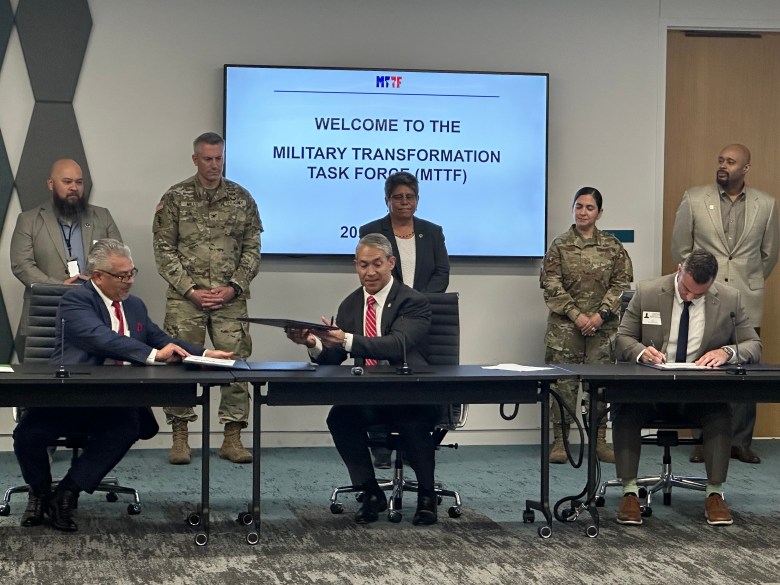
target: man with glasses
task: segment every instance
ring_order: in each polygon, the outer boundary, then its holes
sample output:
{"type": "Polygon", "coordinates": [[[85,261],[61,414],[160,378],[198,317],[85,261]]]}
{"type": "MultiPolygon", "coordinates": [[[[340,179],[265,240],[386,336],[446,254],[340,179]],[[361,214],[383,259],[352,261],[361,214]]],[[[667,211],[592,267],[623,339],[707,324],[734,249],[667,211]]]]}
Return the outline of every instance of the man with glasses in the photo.
{"type": "MultiPolygon", "coordinates": [[[[234,352],[238,358],[248,359],[253,351],[247,323],[238,322],[235,317],[246,317],[250,283],[258,273],[260,260],[260,235],[263,230],[256,203],[248,191],[236,183],[223,177],[225,143],[221,136],[210,131],[194,139],[192,159],[196,169],[195,175],[169,188],[156,208],[153,226],[155,259],[159,273],[168,283],[164,328],[170,335],[203,345],[207,332],[216,348],[234,352]]],[[[250,404],[247,383],[234,383],[223,387],[218,414],[220,423],[224,425],[224,440],[219,452],[220,456],[235,463],[250,463],[253,455],[241,444],[240,431],[247,426],[250,404]]],[[[167,423],[172,425],[173,444],[169,456],[170,464],[190,464],[187,424],[198,419],[191,407],[166,407],[167,423]]]]}
{"type": "MultiPolygon", "coordinates": [[[[55,529],[66,531],[78,530],[73,515],[80,491],[92,493],[104,476],[115,466],[138,439],[149,439],[157,433],[158,427],[151,409],[126,407],[100,408],[52,408],[36,407],[29,410],[14,431],[14,448],[24,479],[31,486],[27,507],[21,521],[23,526],[35,526],[43,523],[47,513],[55,529]],[[59,437],[74,432],[89,433],[89,441],[53,493],[47,447],[59,437]]],[[[116,240],[104,239],[94,244],[87,259],[86,272],[90,279],[82,286],[74,287],[63,295],[58,309],[55,348],[50,360],[51,364],[125,364],[146,365],[179,361],[190,354],[229,359],[232,353],[205,349],[201,346],[172,338],[151,321],[143,301],[129,294],[137,272],[127,246],[116,240]]]]}

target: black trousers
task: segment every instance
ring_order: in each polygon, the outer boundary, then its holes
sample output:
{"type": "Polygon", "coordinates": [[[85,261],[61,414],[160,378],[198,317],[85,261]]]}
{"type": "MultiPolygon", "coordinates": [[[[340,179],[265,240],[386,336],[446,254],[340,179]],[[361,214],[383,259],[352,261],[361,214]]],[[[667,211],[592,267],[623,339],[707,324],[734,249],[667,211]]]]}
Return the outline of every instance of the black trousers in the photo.
{"type": "Polygon", "coordinates": [[[139,438],[140,428],[138,408],[30,408],[13,432],[15,453],[24,479],[33,489],[39,489],[51,484],[52,479],[47,448],[60,437],[76,433],[87,435],[86,443],[81,453],[68,472],[71,479],[86,492],[92,493],[101,481],[116,465],[139,438]]]}
{"type": "Polygon", "coordinates": [[[400,445],[406,459],[415,472],[420,490],[432,492],[434,485],[435,448],[431,433],[441,414],[441,407],[437,405],[399,405],[359,406],[333,406],[326,420],[337,449],[346,465],[353,485],[361,485],[375,478],[373,465],[369,451],[367,431],[371,426],[386,425],[388,429],[399,433],[400,445]]]}

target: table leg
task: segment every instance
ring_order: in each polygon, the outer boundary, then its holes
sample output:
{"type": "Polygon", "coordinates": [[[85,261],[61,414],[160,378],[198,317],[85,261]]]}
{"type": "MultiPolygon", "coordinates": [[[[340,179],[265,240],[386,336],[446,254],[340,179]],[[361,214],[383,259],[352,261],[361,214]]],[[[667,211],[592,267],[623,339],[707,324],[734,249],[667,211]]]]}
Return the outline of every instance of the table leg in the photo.
{"type": "Polygon", "coordinates": [[[201,425],[202,429],[201,470],[201,500],[198,513],[189,515],[188,522],[194,526],[200,526],[202,530],[195,535],[195,543],[200,546],[207,545],[209,537],[209,515],[210,471],[209,467],[210,457],[210,385],[206,384],[202,386],[202,392],[199,401],[202,407],[201,425]]]}
{"type": "Polygon", "coordinates": [[[523,514],[523,522],[533,522],[534,518],[533,510],[538,510],[543,513],[546,523],[538,529],[539,537],[548,538],[552,535],[552,515],[549,505],[549,435],[550,413],[549,402],[550,398],[549,391],[549,382],[544,382],[539,385],[538,397],[541,407],[541,425],[540,496],[540,501],[526,500],[526,508],[523,514]]]}
{"type": "Polygon", "coordinates": [[[261,406],[264,402],[261,390],[265,383],[252,383],[254,404],[252,418],[253,423],[252,446],[253,457],[252,464],[252,495],[248,513],[239,515],[239,521],[246,525],[253,525],[253,530],[246,535],[246,542],[252,545],[259,543],[260,521],[261,459],[261,406]]]}
{"type": "Polygon", "coordinates": [[[591,516],[593,524],[586,528],[586,535],[592,538],[598,536],[599,530],[599,513],[595,503],[595,495],[598,489],[598,478],[599,474],[597,472],[599,464],[597,457],[596,447],[598,430],[599,415],[598,409],[599,401],[597,394],[602,390],[599,388],[590,388],[589,395],[589,401],[588,422],[589,426],[588,447],[588,474],[586,496],[587,509],[591,516]]]}

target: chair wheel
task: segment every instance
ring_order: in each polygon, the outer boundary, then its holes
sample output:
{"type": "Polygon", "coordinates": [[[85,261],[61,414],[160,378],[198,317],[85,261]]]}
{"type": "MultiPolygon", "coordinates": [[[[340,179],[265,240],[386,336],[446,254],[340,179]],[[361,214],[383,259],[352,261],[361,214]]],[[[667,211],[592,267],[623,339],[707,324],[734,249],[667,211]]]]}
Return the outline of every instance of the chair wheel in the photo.
{"type": "Polygon", "coordinates": [[[596,496],[594,500],[596,507],[604,507],[605,503],[605,498],[602,496],[596,496]]]}
{"type": "Polygon", "coordinates": [[[442,496],[438,495],[437,496],[437,505],[441,505],[442,501],[442,496]]]}
{"type": "Polygon", "coordinates": [[[522,518],[524,523],[533,523],[535,520],[535,514],[533,510],[524,510],[522,514],[522,518]]]}
{"type": "Polygon", "coordinates": [[[394,510],[388,513],[388,520],[393,523],[397,523],[401,522],[402,518],[402,514],[396,510],[394,510]]]}
{"type": "Polygon", "coordinates": [[[0,505],[0,516],[9,516],[11,511],[10,504],[4,504],[0,505]]]}
{"type": "Polygon", "coordinates": [[[246,542],[250,545],[256,545],[259,541],[259,535],[257,532],[253,531],[249,533],[248,533],[246,537],[246,542]]]}
{"type": "Polygon", "coordinates": [[[552,534],[552,530],[550,526],[548,525],[544,525],[540,527],[539,526],[538,532],[539,536],[544,539],[546,539],[550,538],[552,534]]]}
{"type": "Polygon", "coordinates": [[[462,515],[462,511],[460,507],[458,506],[451,506],[448,510],[448,514],[450,518],[458,518],[462,515]]]}
{"type": "Polygon", "coordinates": [[[597,537],[599,533],[599,529],[597,526],[593,525],[589,525],[586,529],[586,536],[590,538],[595,538],[597,537]]]}
{"type": "Polygon", "coordinates": [[[394,509],[398,510],[402,509],[402,498],[398,497],[394,499],[393,504],[394,509]]]}
{"type": "Polygon", "coordinates": [[[204,533],[198,533],[195,537],[195,544],[198,546],[205,546],[208,542],[208,535],[204,533]]]}
{"type": "Polygon", "coordinates": [[[342,503],[338,502],[336,503],[331,503],[330,506],[330,510],[332,514],[339,514],[343,513],[344,509],[344,505],[342,503]]]}
{"type": "Polygon", "coordinates": [[[252,514],[248,512],[242,512],[244,511],[238,513],[237,520],[240,525],[248,526],[252,524],[254,520],[252,514]]]}
{"type": "Polygon", "coordinates": [[[664,493],[663,496],[663,505],[671,505],[671,498],[672,494],[670,493],[664,493]]]}
{"type": "Polygon", "coordinates": [[[188,515],[186,519],[187,523],[191,526],[196,526],[200,525],[201,521],[200,515],[197,513],[193,512],[188,515]]]}
{"type": "Polygon", "coordinates": [[[130,515],[137,515],[141,513],[141,505],[137,503],[132,503],[127,505],[127,513],[130,515]]]}
{"type": "Polygon", "coordinates": [[[105,497],[108,502],[117,502],[118,500],[118,495],[114,492],[108,492],[105,497]]]}
{"type": "Polygon", "coordinates": [[[647,497],[647,491],[646,487],[639,487],[638,492],[638,497],[640,500],[648,498],[647,497]]]}
{"type": "Polygon", "coordinates": [[[651,517],[652,515],[652,508],[649,506],[641,506],[640,508],[640,512],[642,517],[651,517]]]}

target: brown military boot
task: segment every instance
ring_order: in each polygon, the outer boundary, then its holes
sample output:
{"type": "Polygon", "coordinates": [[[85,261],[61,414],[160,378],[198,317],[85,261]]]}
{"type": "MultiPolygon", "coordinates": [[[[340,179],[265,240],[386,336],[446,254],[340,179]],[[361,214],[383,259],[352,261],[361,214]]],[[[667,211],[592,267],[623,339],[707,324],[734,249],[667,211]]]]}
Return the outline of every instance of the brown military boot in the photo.
{"type": "Polygon", "coordinates": [[[185,465],[191,463],[191,450],[188,444],[188,422],[184,420],[175,420],[172,424],[172,435],[173,443],[168,458],[170,464],[179,465],[185,465]]]}
{"type": "Polygon", "coordinates": [[[241,442],[240,433],[243,425],[239,422],[229,422],[225,424],[224,435],[224,440],[219,452],[220,457],[235,463],[250,463],[252,460],[252,455],[248,450],[244,448],[241,442]]]}
{"type": "MultiPolygon", "coordinates": [[[[564,433],[561,427],[560,423],[554,423],[553,429],[554,435],[554,442],[550,451],[549,462],[553,464],[565,464],[568,460],[564,444],[564,433]]],[[[567,430],[567,437],[568,435],[568,428],[567,430]]]]}
{"type": "Polygon", "coordinates": [[[596,450],[599,461],[614,464],[615,462],[615,457],[613,449],[606,444],[606,420],[603,420],[598,428],[596,450]]]}

